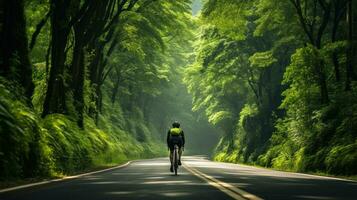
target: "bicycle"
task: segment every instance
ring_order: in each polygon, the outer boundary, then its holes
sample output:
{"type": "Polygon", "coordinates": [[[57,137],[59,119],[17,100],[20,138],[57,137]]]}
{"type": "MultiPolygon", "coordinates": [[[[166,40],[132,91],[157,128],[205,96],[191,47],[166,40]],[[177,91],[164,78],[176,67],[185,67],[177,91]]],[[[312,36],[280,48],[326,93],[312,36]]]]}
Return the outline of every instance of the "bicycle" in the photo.
{"type": "Polygon", "coordinates": [[[173,159],[173,163],[174,171],[175,175],[177,175],[178,167],[179,166],[178,163],[178,159],[179,155],[178,154],[178,150],[179,148],[177,144],[174,145],[173,159]]]}

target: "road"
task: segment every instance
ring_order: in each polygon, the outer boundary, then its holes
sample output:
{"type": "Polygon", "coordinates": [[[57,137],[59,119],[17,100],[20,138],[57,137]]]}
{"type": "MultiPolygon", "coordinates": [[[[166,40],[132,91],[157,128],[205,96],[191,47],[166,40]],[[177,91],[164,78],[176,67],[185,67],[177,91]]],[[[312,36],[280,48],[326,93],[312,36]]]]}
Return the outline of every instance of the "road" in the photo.
{"type": "Polygon", "coordinates": [[[241,165],[233,164],[212,162],[201,156],[189,156],[183,158],[184,166],[179,169],[179,175],[175,176],[170,173],[167,159],[163,158],[135,161],[123,168],[115,169],[100,173],[85,176],[75,179],[41,185],[13,191],[0,193],[0,200],[75,200],[79,199],[88,200],[113,200],[117,199],[130,200],[157,200],[161,199],[198,200],[253,199],[291,200],[298,199],[348,200],[357,199],[357,182],[321,177],[303,174],[282,172],[241,165]]]}

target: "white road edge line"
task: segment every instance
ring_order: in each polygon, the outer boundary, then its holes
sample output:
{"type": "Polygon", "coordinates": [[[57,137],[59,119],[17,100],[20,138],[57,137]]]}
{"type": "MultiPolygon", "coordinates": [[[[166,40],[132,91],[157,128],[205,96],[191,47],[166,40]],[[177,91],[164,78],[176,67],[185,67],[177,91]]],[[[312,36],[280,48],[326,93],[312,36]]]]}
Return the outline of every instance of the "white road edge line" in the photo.
{"type": "Polygon", "coordinates": [[[254,169],[260,170],[263,171],[274,171],[274,172],[290,174],[301,176],[316,178],[330,180],[336,180],[340,181],[357,183],[357,181],[355,180],[343,178],[336,177],[325,175],[327,176],[321,175],[317,175],[304,173],[296,172],[292,172],[280,170],[275,169],[271,168],[267,168],[256,166],[249,165],[245,164],[237,163],[239,164],[234,163],[222,162],[218,161],[214,161],[212,162],[218,163],[231,165],[234,167],[238,166],[237,165],[243,168],[254,169]]]}
{"type": "Polygon", "coordinates": [[[78,178],[85,176],[91,175],[108,171],[125,167],[132,163],[134,161],[128,161],[127,163],[113,167],[101,170],[85,173],[72,176],[67,176],[62,178],[45,181],[34,183],[17,186],[3,189],[0,190],[0,193],[4,193],[6,192],[18,190],[32,187],[42,185],[56,182],[60,182],[78,178]]]}
{"type": "Polygon", "coordinates": [[[231,197],[236,200],[263,200],[263,199],[238,188],[228,183],[223,182],[196,169],[192,167],[186,166],[188,165],[183,165],[184,168],[193,174],[202,179],[211,185],[217,188],[231,197]]]}

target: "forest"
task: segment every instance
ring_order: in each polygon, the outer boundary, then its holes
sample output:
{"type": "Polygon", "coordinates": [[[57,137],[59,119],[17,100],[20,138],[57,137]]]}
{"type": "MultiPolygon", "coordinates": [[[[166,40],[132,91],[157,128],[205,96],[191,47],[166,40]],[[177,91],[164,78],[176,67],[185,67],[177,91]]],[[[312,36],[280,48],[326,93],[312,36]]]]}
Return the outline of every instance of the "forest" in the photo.
{"type": "Polygon", "coordinates": [[[357,3],[350,0],[110,0],[14,0],[0,2],[0,181],[13,180],[37,177],[57,177],[97,168],[111,166],[133,159],[168,156],[165,141],[167,130],[175,119],[180,121],[188,139],[185,154],[210,154],[213,160],[262,166],[281,170],[351,176],[357,173],[357,3]]]}

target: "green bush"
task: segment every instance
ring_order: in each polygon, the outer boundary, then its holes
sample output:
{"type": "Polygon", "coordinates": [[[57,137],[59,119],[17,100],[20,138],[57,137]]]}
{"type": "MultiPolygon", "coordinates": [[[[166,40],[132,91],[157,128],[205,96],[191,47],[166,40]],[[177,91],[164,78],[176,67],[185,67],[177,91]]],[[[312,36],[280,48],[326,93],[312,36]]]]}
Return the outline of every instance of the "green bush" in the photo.
{"type": "Polygon", "coordinates": [[[21,92],[17,87],[8,86],[11,90],[7,89],[4,84],[0,84],[0,92],[1,96],[0,101],[0,167],[0,175],[1,179],[9,179],[17,177],[47,175],[51,173],[51,154],[47,147],[44,144],[44,139],[42,134],[42,128],[38,122],[39,120],[37,116],[26,104],[25,100],[17,97],[21,92]]]}
{"type": "Polygon", "coordinates": [[[335,146],[329,151],[325,160],[325,163],[327,168],[327,172],[329,173],[338,174],[349,175],[353,175],[357,174],[357,139],[356,142],[352,144],[348,145],[335,146]]]}
{"type": "Polygon", "coordinates": [[[0,174],[1,180],[19,179],[29,177],[37,177],[60,176],[100,166],[108,166],[118,164],[130,159],[145,158],[161,155],[165,155],[165,150],[164,146],[151,136],[149,128],[145,125],[143,120],[137,119],[127,119],[132,122],[133,129],[126,131],[112,122],[124,118],[119,115],[116,119],[110,114],[101,116],[101,127],[99,128],[90,117],[85,116],[85,129],[83,130],[78,127],[75,120],[65,115],[57,114],[51,114],[41,119],[34,109],[30,108],[29,103],[19,97],[22,91],[15,87],[10,90],[11,87],[0,84],[0,168],[0,174]],[[136,137],[134,137],[130,130],[135,130],[136,137]],[[9,92],[18,90],[18,92],[9,92]]]}

